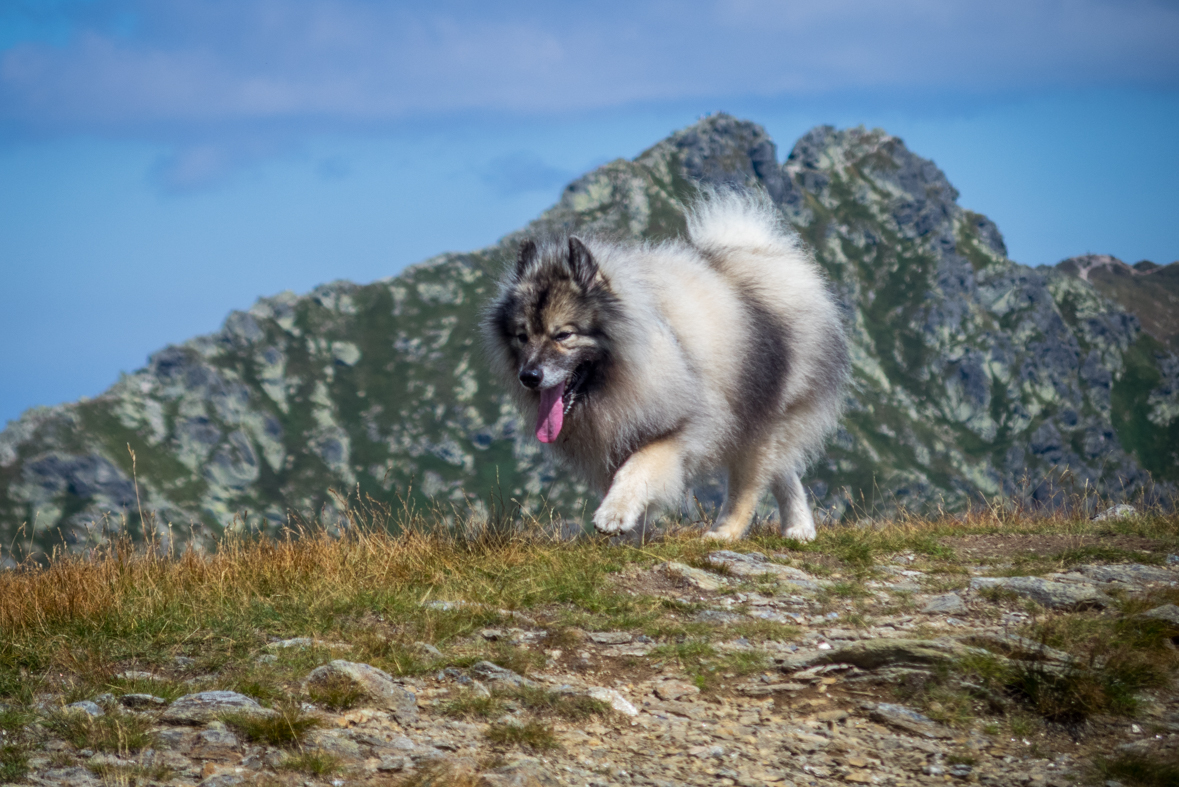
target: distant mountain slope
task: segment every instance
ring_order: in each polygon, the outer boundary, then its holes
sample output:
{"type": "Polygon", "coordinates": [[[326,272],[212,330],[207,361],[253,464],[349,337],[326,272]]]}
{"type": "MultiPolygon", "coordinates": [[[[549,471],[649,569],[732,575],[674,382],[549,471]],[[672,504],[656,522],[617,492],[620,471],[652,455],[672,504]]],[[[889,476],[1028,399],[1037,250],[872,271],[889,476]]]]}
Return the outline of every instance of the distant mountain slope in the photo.
{"type": "MultiPolygon", "coordinates": [[[[480,252],[442,255],[388,279],[364,285],[336,281],[301,297],[287,292],[230,315],[219,333],[167,348],[94,400],[29,411],[0,434],[0,538],[6,550],[21,527],[34,550],[93,538],[96,519],[138,533],[138,507],[156,512],[162,537],[198,540],[237,521],[250,528],[275,528],[291,513],[335,524],[338,506],[332,491],[455,507],[482,506],[495,492],[535,508],[546,501],[575,518],[595,503],[581,484],[550,464],[482,365],[477,334],[478,313],[521,237],[567,229],[658,241],[684,231],[684,207],[699,183],[759,185],[768,192],[816,253],[845,305],[855,369],[848,414],[825,459],[805,477],[816,500],[837,518],[852,507],[963,507],[973,499],[1021,492],[1048,503],[1059,487],[1088,485],[1113,495],[1134,495],[1154,479],[1171,491],[1179,477],[1179,358],[1141,330],[1138,318],[1080,278],[1063,270],[1029,268],[1009,261],[1000,232],[991,221],[956,205],[957,193],[939,169],[881,130],[813,128],[779,165],[774,144],[757,125],[717,114],[667,138],[632,161],[614,161],[570,183],[558,203],[523,230],[480,252]]],[[[716,501],[721,481],[707,478],[696,491],[706,503],[716,501]]]]}
{"type": "Polygon", "coordinates": [[[1110,255],[1085,255],[1066,259],[1057,265],[1058,269],[1084,279],[1102,294],[1139,318],[1144,331],[1174,352],[1179,352],[1179,260],[1164,266],[1147,261],[1142,261],[1132,266],[1110,255]]]}

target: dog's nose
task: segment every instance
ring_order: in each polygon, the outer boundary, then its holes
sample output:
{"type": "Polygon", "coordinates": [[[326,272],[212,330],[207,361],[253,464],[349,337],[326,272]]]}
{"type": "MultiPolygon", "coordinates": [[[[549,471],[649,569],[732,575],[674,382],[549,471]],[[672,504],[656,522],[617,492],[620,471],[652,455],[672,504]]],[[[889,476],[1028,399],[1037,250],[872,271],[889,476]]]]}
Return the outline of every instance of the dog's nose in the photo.
{"type": "Polygon", "coordinates": [[[538,368],[526,368],[519,373],[519,379],[524,386],[531,389],[537,388],[541,383],[543,375],[542,371],[538,368]]]}

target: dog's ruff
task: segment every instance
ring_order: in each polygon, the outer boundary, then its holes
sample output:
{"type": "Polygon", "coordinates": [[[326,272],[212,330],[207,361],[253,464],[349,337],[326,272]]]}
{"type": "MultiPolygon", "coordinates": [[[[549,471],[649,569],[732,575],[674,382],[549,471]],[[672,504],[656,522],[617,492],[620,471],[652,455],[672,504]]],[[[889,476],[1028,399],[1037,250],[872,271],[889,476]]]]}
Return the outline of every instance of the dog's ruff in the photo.
{"type": "Polygon", "coordinates": [[[766,489],[777,499],[784,534],[803,541],[815,537],[814,521],[799,475],[837,424],[849,362],[837,306],[821,272],[764,194],[707,193],[688,215],[688,239],[658,244],[622,244],[593,238],[522,244],[518,260],[485,315],[484,330],[492,368],[502,375],[526,421],[535,419],[537,437],[605,494],[592,522],[603,533],[629,532],[651,510],[682,505],[687,485],[697,476],[723,466],[729,474],[726,499],[710,537],[729,541],[743,536],[766,489]]]}

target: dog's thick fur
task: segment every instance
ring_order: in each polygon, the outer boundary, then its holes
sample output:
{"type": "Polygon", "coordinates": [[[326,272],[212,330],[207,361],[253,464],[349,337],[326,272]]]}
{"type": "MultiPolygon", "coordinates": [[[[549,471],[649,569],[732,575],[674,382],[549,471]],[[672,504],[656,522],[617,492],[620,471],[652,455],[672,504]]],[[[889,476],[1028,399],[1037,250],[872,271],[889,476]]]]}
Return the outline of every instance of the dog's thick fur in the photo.
{"type": "Polygon", "coordinates": [[[538,437],[605,494],[592,520],[599,532],[616,533],[632,530],[649,509],[683,505],[687,484],[696,476],[723,466],[729,474],[726,500],[710,536],[731,541],[743,536],[767,486],[777,499],[784,534],[804,541],[815,537],[814,521],[799,475],[838,422],[849,357],[837,307],[820,270],[763,195],[727,191],[705,195],[689,214],[688,239],[656,245],[622,244],[592,238],[522,244],[517,261],[485,315],[484,328],[492,368],[503,376],[527,422],[536,416],[538,437]]]}

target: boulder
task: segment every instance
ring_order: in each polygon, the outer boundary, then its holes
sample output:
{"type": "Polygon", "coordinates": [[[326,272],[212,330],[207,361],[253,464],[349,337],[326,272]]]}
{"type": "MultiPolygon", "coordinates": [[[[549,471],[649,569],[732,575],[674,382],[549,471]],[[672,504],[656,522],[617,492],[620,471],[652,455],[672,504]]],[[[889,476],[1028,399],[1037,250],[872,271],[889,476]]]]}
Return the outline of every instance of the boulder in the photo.
{"type": "Polygon", "coordinates": [[[311,672],[305,682],[307,686],[343,679],[349,680],[362,691],[368,700],[390,710],[399,723],[406,724],[417,720],[418,714],[416,695],[394,682],[391,676],[381,670],[364,663],[355,663],[342,660],[333,660],[328,664],[317,668],[311,672]]]}

